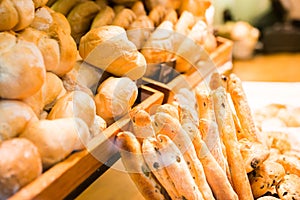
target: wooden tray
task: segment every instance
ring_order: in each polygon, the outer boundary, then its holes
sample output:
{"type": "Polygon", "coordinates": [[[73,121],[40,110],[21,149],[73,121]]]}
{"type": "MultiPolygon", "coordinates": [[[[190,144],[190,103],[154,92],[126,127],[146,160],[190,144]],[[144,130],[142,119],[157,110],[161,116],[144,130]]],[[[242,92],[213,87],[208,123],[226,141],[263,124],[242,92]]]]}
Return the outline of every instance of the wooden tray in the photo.
{"type": "MultiPolygon", "coordinates": [[[[142,79],[144,84],[155,89],[160,91],[164,93],[164,99],[163,103],[167,103],[172,101],[174,95],[182,88],[186,88],[191,89],[195,87],[208,76],[214,71],[221,70],[221,73],[227,73],[221,69],[226,63],[231,62],[232,58],[232,48],[233,44],[232,41],[221,37],[217,37],[218,46],[216,50],[209,55],[210,60],[206,63],[212,67],[204,67],[198,71],[193,67],[187,72],[183,74],[176,74],[176,72],[172,74],[167,74],[167,76],[176,76],[167,78],[160,75],[159,77],[165,80],[172,80],[167,82],[162,82],[151,78],[143,77],[142,79]]],[[[166,68],[168,71],[167,67],[166,68]]],[[[163,73],[165,72],[160,72],[163,73]]]]}
{"type": "MultiPolygon", "coordinates": [[[[99,135],[92,139],[87,148],[89,150],[85,150],[71,154],[68,158],[52,167],[35,180],[23,188],[10,198],[10,200],[42,199],[73,199],[109,168],[119,157],[116,149],[113,144],[114,136],[122,130],[127,130],[130,120],[129,118],[125,116],[111,125],[99,135]],[[93,156],[98,154],[101,151],[101,162],[93,156]]],[[[146,86],[141,86],[140,89],[141,90],[140,95],[141,103],[135,105],[141,107],[149,112],[153,105],[161,105],[163,100],[163,93],[146,86]]]]}

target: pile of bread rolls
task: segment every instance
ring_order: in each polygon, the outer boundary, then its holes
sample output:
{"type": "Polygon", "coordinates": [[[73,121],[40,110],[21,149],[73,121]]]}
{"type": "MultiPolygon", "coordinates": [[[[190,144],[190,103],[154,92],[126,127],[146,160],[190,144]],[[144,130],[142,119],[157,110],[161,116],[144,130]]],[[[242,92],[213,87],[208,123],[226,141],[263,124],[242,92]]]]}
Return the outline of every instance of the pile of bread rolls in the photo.
{"type": "MultiPolygon", "coordinates": [[[[124,48],[117,51],[118,59],[111,68],[127,66],[128,76],[119,73],[103,78],[105,68],[101,70],[94,66],[82,61],[80,55],[84,56],[95,47],[89,47],[88,37],[82,42],[81,46],[77,48],[76,43],[71,34],[72,30],[68,19],[62,14],[46,6],[47,1],[26,0],[20,1],[6,0],[0,3],[1,16],[0,29],[0,155],[0,199],[6,199],[39,176],[55,164],[63,160],[73,152],[83,150],[90,139],[103,131],[106,127],[127,113],[137,98],[138,90],[134,80],[140,77],[135,76],[136,71],[142,76],[146,65],[144,57],[137,51],[133,51],[130,47],[134,45],[128,41],[126,34],[120,41],[124,48]],[[82,50],[78,54],[78,48],[82,50]]],[[[114,40],[110,41],[109,36],[116,30],[116,34],[126,32],[123,28],[116,26],[105,27],[106,35],[99,31],[90,37],[97,37],[98,45],[117,44],[114,40]]],[[[106,57],[98,58],[99,63],[110,63],[106,57]]]]}
{"type": "MultiPolygon", "coordinates": [[[[217,42],[213,32],[212,22],[212,18],[214,10],[210,0],[147,0],[143,1],[131,0],[118,1],[94,0],[78,0],[74,1],[66,0],[49,1],[48,4],[52,9],[65,15],[71,26],[71,34],[78,45],[81,43],[88,43],[85,41],[97,40],[97,38],[93,38],[100,27],[111,25],[125,28],[128,39],[136,46],[131,48],[137,48],[145,57],[147,64],[157,64],[176,59],[176,70],[179,72],[187,72],[193,65],[199,67],[199,61],[204,50],[209,53],[215,50],[217,46],[217,42]]],[[[85,59],[87,52],[85,52],[83,58],[85,59]]]]}
{"type": "Polygon", "coordinates": [[[266,133],[261,132],[256,126],[240,79],[234,74],[222,77],[217,73],[211,75],[210,86],[201,84],[192,91],[183,88],[175,95],[173,102],[159,106],[152,115],[137,107],[130,112],[131,122],[131,131],[119,132],[116,137],[116,144],[119,148],[123,163],[130,176],[145,199],[225,199],[283,199],[300,199],[300,153],[294,149],[286,137],[278,133],[266,133]],[[262,137],[266,134],[269,137],[262,137]]]}

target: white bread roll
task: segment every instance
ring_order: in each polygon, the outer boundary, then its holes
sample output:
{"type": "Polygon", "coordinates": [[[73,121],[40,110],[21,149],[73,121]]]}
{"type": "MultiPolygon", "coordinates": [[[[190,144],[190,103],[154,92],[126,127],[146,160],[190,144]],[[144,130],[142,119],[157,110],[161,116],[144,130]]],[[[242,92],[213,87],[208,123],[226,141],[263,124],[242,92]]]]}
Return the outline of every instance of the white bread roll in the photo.
{"type": "Polygon", "coordinates": [[[20,101],[10,100],[1,100],[0,103],[0,141],[3,140],[18,136],[26,127],[29,122],[33,120],[37,121],[38,119],[34,112],[33,111],[29,106],[24,103],[20,101]]]}
{"type": "Polygon", "coordinates": [[[82,119],[90,128],[93,124],[95,119],[96,111],[96,107],[93,98],[84,92],[80,91],[74,91],[66,94],[64,96],[57,100],[57,101],[51,110],[48,116],[48,119],[53,119],[64,118],[73,117],[82,119]]]}
{"type": "Polygon", "coordinates": [[[34,4],[32,0],[3,0],[5,1],[1,1],[0,6],[0,20],[1,18],[0,25],[0,31],[6,31],[11,30],[18,31],[23,29],[29,26],[33,20],[34,16],[35,8],[34,4]]]}
{"type": "Polygon", "coordinates": [[[97,95],[95,96],[96,110],[97,114],[105,120],[105,121],[110,122],[128,112],[135,101],[137,97],[138,91],[137,87],[134,82],[130,79],[126,77],[118,78],[111,77],[107,79],[99,86],[97,95]]]}
{"type": "Polygon", "coordinates": [[[18,35],[20,38],[30,42],[32,42],[37,45],[41,52],[43,56],[45,66],[47,71],[55,71],[59,67],[60,61],[60,49],[59,45],[57,41],[49,37],[45,32],[34,29],[30,27],[25,29],[18,35]]]}
{"type": "Polygon", "coordinates": [[[42,164],[40,155],[36,147],[29,140],[21,138],[14,138],[14,139],[3,141],[5,142],[0,143],[0,153],[1,157],[0,162],[0,200],[5,200],[6,199],[15,193],[21,188],[29,183],[39,176],[42,172],[42,164]]]}
{"type": "Polygon", "coordinates": [[[59,45],[60,58],[58,66],[52,66],[50,71],[54,72],[54,73],[60,77],[71,71],[76,61],[77,57],[77,49],[76,44],[74,40],[70,34],[71,30],[70,26],[66,18],[61,14],[54,11],[47,7],[41,7],[36,10],[35,17],[31,25],[30,26],[36,29],[41,31],[45,31],[49,37],[57,41],[59,45]]]}
{"type": "Polygon", "coordinates": [[[47,120],[42,120],[28,124],[25,130],[20,136],[28,139],[36,145],[40,154],[42,158],[43,167],[46,169],[50,167],[54,164],[62,160],[67,156],[74,150],[79,150],[84,148],[84,144],[88,142],[90,138],[90,134],[87,126],[84,121],[78,118],[61,118],[63,119],[47,120]]]}
{"type": "Polygon", "coordinates": [[[175,52],[174,45],[175,41],[173,26],[172,22],[168,21],[163,21],[155,30],[148,39],[141,51],[141,52],[144,56],[148,64],[152,63],[157,64],[162,62],[166,62],[171,61],[174,57],[175,59],[175,52]]]}
{"type": "Polygon", "coordinates": [[[111,73],[117,76],[126,76],[134,80],[138,79],[143,76],[146,70],[146,63],[145,59],[142,54],[138,52],[134,44],[128,40],[125,30],[120,27],[111,25],[109,26],[104,26],[90,30],[86,35],[82,37],[80,42],[79,49],[80,56],[84,59],[84,61],[101,69],[111,73]]]}
{"type": "Polygon", "coordinates": [[[0,69],[1,73],[0,84],[0,97],[4,98],[13,99],[20,99],[25,98],[34,94],[41,88],[45,80],[45,74],[46,72],[41,52],[35,44],[22,40],[18,39],[13,35],[7,32],[0,32],[0,46],[4,45],[0,49],[0,69]]]}

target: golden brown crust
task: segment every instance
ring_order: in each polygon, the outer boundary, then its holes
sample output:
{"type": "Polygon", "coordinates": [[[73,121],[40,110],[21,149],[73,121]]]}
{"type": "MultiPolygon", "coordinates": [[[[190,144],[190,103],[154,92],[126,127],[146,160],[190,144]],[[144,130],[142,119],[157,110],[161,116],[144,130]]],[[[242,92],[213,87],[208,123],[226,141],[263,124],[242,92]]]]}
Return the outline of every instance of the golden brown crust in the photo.
{"type": "Polygon", "coordinates": [[[42,164],[40,155],[37,148],[29,140],[21,138],[14,138],[0,143],[0,153],[1,157],[0,162],[0,195],[1,199],[7,199],[16,192],[22,187],[29,183],[39,176],[42,172],[42,164]]]}
{"type": "Polygon", "coordinates": [[[252,116],[251,110],[248,103],[245,92],[244,92],[241,80],[234,74],[231,74],[228,81],[227,87],[228,91],[230,94],[233,101],[234,106],[244,134],[247,139],[253,141],[258,141],[257,136],[258,132],[255,126],[252,116]]]}
{"type": "Polygon", "coordinates": [[[253,199],[252,193],[250,185],[245,168],[244,167],[244,162],[240,152],[239,144],[238,144],[234,122],[232,117],[232,113],[227,99],[227,95],[225,90],[223,87],[219,87],[219,88],[213,91],[214,108],[216,113],[216,117],[220,132],[221,132],[221,137],[223,141],[226,148],[226,153],[229,166],[234,189],[238,195],[240,199],[244,199],[246,200],[253,199]]]}
{"type": "Polygon", "coordinates": [[[114,17],[115,19],[115,14],[113,9],[111,7],[107,6],[105,8],[100,10],[93,20],[92,24],[91,25],[91,29],[96,28],[103,26],[112,24],[114,17]]]}
{"type": "Polygon", "coordinates": [[[1,100],[0,103],[0,119],[1,123],[0,128],[0,141],[8,139],[14,137],[18,136],[26,127],[29,122],[33,120],[37,121],[38,119],[34,112],[33,111],[29,106],[24,103],[20,101],[10,100],[1,100]]]}
{"type": "Polygon", "coordinates": [[[0,69],[1,73],[0,86],[0,97],[10,99],[22,99],[30,96],[36,93],[42,86],[45,80],[45,74],[46,72],[41,52],[35,44],[28,42],[24,40],[19,40],[13,35],[7,32],[0,32],[0,43],[7,46],[0,49],[0,69]]]}
{"type": "Polygon", "coordinates": [[[149,17],[153,22],[155,27],[159,26],[163,21],[168,11],[167,8],[166,8],[162,5],[158,5],[156,6],[150,11],[148,17],[149,15],[149,17]]]}
{"type": "Polygon", "coordinates": [[[88,1],[80,3],[73,8],[68,15],[67,18],[70,24],[71,28],[71,34],[77,44],[79,44],[80,40],[80,39],[83,35],[87,33],[94,18],[100,10],[100,8],[95,2],[91,1],[88,1]]]}
{"type": "Polygon", "coordinates": [[[112,25],[114,25],[122,27],[125,29],[128,29],[131,23],[137,18],[135,13],[132,10],[125,8],[123,9],[117,14],[116,15],[112,22],[112,25]]]}

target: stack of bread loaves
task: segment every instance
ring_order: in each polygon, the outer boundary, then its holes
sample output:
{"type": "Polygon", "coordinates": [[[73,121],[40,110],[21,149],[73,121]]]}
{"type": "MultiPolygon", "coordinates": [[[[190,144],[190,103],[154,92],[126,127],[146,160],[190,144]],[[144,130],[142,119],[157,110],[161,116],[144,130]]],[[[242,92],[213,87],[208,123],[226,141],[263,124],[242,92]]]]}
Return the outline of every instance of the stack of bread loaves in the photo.
{"type": "MultiPolygon", "coordinates": [[[[97,32],[87,35],[80,46],[80,55],[87,56],[95,46],[90,46],[89,38],[95,39],[98,45],[111,46],[111,48],[118,48],[116,61],[107,68],[118,77],[111,77],[100,82],[103,70],[78,60],[79,57],[76,44],[71,34],[72,29],[68,20],[64,15],[46,6],[47,1],[27,0],[18,1],[12,0],[5,0],[0,3],[1,16],[0,29],[0,154],[0,199],[6,199],[39,176],[43,172],[64,159],[74,151],[82,150],[90,139],[105,129],[107,125],[125,114],[137,99],[138,90],[134,80],[143,75],[146,66],[144,56],[130,47],[134,46],[125,36],[117,41],[108,41],[114,34],[125,33],[123,28],[116,26],[108,26],[97,32]]],[[[100,52],[98,62],[107,64],[111,62],[100,52]]],[[[74,1],[77,5],[79,1],[74,1]]]]}

